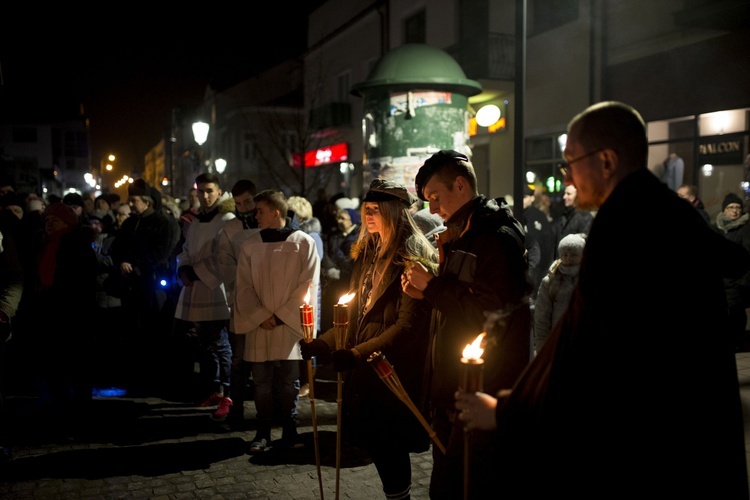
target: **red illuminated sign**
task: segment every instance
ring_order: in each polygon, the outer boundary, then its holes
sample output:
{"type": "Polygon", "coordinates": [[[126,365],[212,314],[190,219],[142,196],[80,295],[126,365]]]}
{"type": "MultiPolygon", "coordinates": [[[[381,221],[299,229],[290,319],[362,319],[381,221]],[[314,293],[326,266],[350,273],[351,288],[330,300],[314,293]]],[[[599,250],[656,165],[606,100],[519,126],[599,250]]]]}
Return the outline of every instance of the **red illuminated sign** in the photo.
{"type": "MultiPolygon", "coordinates": [[[[306,152],[304,156],[304,163],[305,167],[316,167],[322,165],[348,160],[348,144],[344,142],[325,147],[320,148],[306,152]]],[[[292,163],[294,167],[302,167],[302,159],[300,154],[292,154],[292,163]]]]}

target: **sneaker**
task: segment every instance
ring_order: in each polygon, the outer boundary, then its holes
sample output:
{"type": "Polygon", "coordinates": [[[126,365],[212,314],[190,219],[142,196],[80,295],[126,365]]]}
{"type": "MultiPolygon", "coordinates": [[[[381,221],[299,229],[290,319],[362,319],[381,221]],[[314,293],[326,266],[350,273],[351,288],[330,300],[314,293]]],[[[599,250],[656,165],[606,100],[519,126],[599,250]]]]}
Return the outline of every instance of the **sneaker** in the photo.
{"type": "Polygon", "coordinates": [[[251,443],[249,449],[249,454],[256,454],[264,452],[268,446],[269,439],[264,438],[260,438],[256,437],[251,443]]]}
{"type": "Polygon", "coordinates": [[[310,390],[310,388],[309,383],[306,383],[300,387],[299,393],[299,397],[305,397],[309,396],[310,390]]]}
{"type": "Polygon", "coordinates": [[[218,403],[218,408],[212,413],[212,418],[217,421],[224,421],[227,417],[233,404],[232,400],[227,397],[221,397],[218,403]]]}
{"type": "Polygon", "coordinates": [[[223,397],[221,394],[215,393],[214,393],[207,399],[198,405],[200,407],[204,407],[217,406],[223,397]]]}

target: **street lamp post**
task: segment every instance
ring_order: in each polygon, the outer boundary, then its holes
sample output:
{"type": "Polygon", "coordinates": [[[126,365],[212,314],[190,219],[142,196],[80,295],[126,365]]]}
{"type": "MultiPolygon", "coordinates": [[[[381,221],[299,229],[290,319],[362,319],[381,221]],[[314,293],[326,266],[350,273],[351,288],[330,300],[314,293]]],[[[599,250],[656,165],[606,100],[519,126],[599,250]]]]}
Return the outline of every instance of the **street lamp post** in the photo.
{"type": "Polygon", "coordinates": [[[196,175],[200,173],[203,169],[203,151],[202,146],[207,140],[210,127],[209,124],[202,121],[197,121],[192,124],[193,137],[198,146],[198,150],[196,155],[198,166],[198,171],[196,175]]]}

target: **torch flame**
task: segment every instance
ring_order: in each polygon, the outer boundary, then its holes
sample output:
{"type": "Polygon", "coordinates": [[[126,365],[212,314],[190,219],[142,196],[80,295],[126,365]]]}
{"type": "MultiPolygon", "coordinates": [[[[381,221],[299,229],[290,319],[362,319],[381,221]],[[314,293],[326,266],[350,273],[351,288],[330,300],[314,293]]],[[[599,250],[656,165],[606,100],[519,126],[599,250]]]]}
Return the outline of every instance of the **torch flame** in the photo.
{"type": "Polygon", "coordinates": [[[339,298],[338,303],[340,305],[346,304],[354,298],[355,294],[356,293],[349,293],[344,295],[339,298]]]}
{"type": "Polygon", "coordinates": [[[463,358],[470,359],[480,359],[485,349],[481,348],[481,343],[487,332],[483,332],[477,336],[477,337],[471,344],[467,344],[462,354],[463,358]]]}
{"type": "Polygon", "coordinates": [[[308,290],[304,298],[304,303],[305,305],[309,305],[311,292],[310,290],[310,286],[309,285],[308,290]]]}

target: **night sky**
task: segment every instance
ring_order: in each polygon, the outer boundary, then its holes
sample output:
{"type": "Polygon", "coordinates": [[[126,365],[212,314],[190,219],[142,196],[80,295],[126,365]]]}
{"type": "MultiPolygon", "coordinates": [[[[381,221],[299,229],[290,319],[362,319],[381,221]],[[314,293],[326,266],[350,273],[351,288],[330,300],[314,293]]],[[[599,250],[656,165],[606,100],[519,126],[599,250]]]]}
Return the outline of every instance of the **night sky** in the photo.
{"type": "MultiPolygon", "coordinates": [[[[118,155],[120,165],[132,165],[131,170],[143,170],[143,156],[162,138],[169,127],[172,108],[195,108],[201,103],[208,83],[221,88],[256,74],[278,62],[305,51],[307,13],[278,5],[264,6],[264,13],[228,12],[212,15],[201,12],[179,19],[172,17],[170,26],[162,25],[164,19],[153,19],[153,12],[142,12],[143,17],[123,18],[98,22],[98,27],[85,30],[65,22],[47,26],[35,24],[28,29],[0,32],[0,118],[18,121],[75,116],[81,104],[90,119],[91,157],[94,163],[111,150],[118,155]]],[[[304,8],[309,9],[322,2],[308,2],[304,8]]]]}

